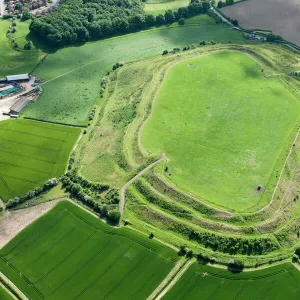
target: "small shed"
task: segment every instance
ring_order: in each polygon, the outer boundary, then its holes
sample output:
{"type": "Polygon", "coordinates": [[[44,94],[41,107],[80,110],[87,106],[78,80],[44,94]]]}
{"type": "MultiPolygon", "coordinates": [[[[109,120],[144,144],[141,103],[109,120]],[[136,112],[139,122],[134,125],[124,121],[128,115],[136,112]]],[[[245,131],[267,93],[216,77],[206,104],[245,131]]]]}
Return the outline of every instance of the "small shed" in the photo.
{"type": "Polygon", "coordinates": [[[12,81],[28,81],[30,78],[28,74],[19,74],[17,75],[12,75],[6,76],[6,80],[7,82],[12,81]]]}
{"type": "Polygon", "coordinates": [[[32,101],[26,97],[20,97],[20,99],[14,104],[10,107],[10,111],[9,114],[12,115],[19,115],[19,114],[24,107],[30,102],[32,101]]]}

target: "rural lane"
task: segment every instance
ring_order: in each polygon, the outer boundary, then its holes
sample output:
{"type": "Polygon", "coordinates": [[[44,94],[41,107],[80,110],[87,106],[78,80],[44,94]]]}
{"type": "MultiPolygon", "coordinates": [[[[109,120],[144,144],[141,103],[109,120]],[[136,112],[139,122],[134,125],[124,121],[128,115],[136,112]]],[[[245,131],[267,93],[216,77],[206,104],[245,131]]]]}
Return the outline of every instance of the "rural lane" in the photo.
{"type": "Polygon", "coordinates": [[[145,168],[132,178],[121,188],[120,193],[120,200],[119,205],[120,215],[120,219],[119,224],[122,222],[123,218],[125,202],[125,194],[126,190],[134,181],[156,165],[163,161],[167,160],[167,159],[164,153],[163,153],[161,158],[158,160],[154,162],[145,168]]]}
{"type": "Polygon", "coordinates": [[[4,0],[0,0],[0,15],[1,17],[4,13],[5,7],[4,0]]]}

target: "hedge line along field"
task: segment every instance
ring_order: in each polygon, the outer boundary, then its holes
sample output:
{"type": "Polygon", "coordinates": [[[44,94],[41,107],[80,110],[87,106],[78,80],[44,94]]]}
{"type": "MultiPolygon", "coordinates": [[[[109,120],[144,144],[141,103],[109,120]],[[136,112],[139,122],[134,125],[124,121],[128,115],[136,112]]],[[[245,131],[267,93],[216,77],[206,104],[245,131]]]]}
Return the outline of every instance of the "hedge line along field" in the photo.
{"type": "Polygon", "coordinates": [[[125,228],[117,229],[112,228],[69,202],[64,201],[60,203],[49,212],[24,230],[0,251],[0,270],[12,281],[31,299],[146,299],[165,277],[174,265],[178,257],[176,252],[162,245],[157,242],[125,228]]]}
{"type": "MultiPolygon", "coordinates": [[[[14,50],[12,46],[11,42],[6,35],[7,31],[9,27],[12,23],[6,20],[0,19],[0,45],[1,49],[0,62],[0,77],[14,74],[23,73],[27,73],[33,70],[36,65],[44,53],[40,50],[36,49],[28,50],[21,50],[23,49],[14,50]]],[[[16,30],[18,31],[14,35],[14,37],[19,46],[19,47],[23,48],[26,42],[26,37],[29,32],[29,22],[17,22],[16,30]]]]}
{"type": "MultiPolygon", "coordinates": [[[[222,42],[226,42],[230,41],[238,43],[244,41],[242,33],[231,29],[226,24],[205,25],[205,21],[201,25],[177,27],[150,30],[115,38],[94,42],[90,42],[78,47],[70,47],[59,50],[47,57],[34,72],[36,76],[41,77],[44,81],[51,80],[43,85],[44,92],[36,103],[31,104],[24,110],[23,115],[33,118],[79,125],[86,124],[91,109],[95,100],[99,96],[100,86],[100,82],[105,72],[111,68],[117,62],[127,62],[141,59],[162,53],[163,50],[167,49],[171,50],[175,47],[182,47],[193,43],[198,44],[201,40],[222,42]]],[[[203,16],[206,21],[208,16],[203,16]]]]}
{"type": "Polygon", "coordinates": [[[290,264],[285,264],[257,271],[240,273],[232,273],[228,271],[194,263],[188,269],[174,286],[162,299],[166,300],[170,299],[174,300],[185,299],[222,299],[226,300],[237,299],[249,300],[268,299],[286,299],[295,300],[300,298],[300,275],[298,270],[290,264]]]}
{"type": "MultiPolygon", "coordinates": [[[[145,127],[143,134],[142,141],[148,151],[152,153],[165,153],[168,158],[167,168],[164,174],[167,179],[179,187],[203,199],[223,207],[238,211],[243,211],[259,203],[263,193],[268,192],[269,180],[274,171],[279,173],[282,169],[275,167],[283,151],[290,148],[295,135],[295,129],[299,121],[300,104],[299,99],[276,78],[265,78],[260,65],[245,54],[225,51],[217,54],[212,54],[186,61],[177,65],[171,69],[161,89],[154,107],[153,113],[145,127]]],[[[270,185],[272,195],[274,185],[270,185]]]]}
{"type": "Polygon", "coordinates": [[[0,154],[0,196],[5,201],[11,198],[25,194],[30,190],[43,185],[45,181],[51,178],[60,176],[64,173],[70,152],[74,144],[80,133],[80,129],[57,125],[49,124],[33,121],[21,119],[15,120],[8,120],[0,122],[0,139],[1,143],[0,154]]]}
{"type": "Polygon", "coordinates": [[[0,283],[0,299],[3,300],[12,300],[14,299],[1,285],[0,283]]]}

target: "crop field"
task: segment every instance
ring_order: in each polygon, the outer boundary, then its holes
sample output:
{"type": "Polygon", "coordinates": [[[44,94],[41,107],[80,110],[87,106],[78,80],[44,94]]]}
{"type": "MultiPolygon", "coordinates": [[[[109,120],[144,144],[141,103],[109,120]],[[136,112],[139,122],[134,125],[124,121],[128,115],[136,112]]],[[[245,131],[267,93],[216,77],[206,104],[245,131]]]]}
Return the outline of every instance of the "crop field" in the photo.
{"type": "Polygon", "coordinates": [[[169,0],[165,1],[157,0],[150,0],[146,2],[144,9],[146,12],[153,13],[151,12],[155,13],[157,11],[165,11],[169,9],[177,9],[181,7],[187,7],[190,2],[187,0],[169,0]]]}
{"type": "Polygon", "coordinates": [[[295,300],[300,298],[300,275],[298,270],[290,264],[286,264],[262,270],[242,273],[233,273],[220,269],[218,269],[194,263],[190,267],[173,287],[162,299],[166,300],[170,299],[175,300],[184,299],[188,300],[197,299],[222,299],[226,300],[237,299],[249,300],[268,299],[288,299],[295,300]]]}
{"type": "Polygon", "coordinates": [[[272,30],[274,34],[279,34],[285,39],[290,41],[300,46],[300,37],[298,29],[300,25],[300,10],[299,6],[300,4],[298,0],[281,0],[277,1],[269,0],[247,0],[234,5],[225,7],[220,10],[228,17],[238,20],[241,27],[248,29],[255,29],[272,30]]]}
{"type": "Polygon", "coordinates": [[[36,70],[34,74],[46,81],[51,80],[43,85],[44,92],[39,99],[34,105],[28,106],[23,112],[24,116],[51,121],[82,125],[87,123],[87,118],[95,100],[99,96],[100,82],[105,71],[111,69],[113,64],[117,62],[126,62],[140,60],[155,55],[160,54],[163,50],[167,49],[171,50],[175,47],[182,47],[192,43],[199,44],[200,40],[223,42],[233,41],[231,42],[241,43],[244,39],[241,32],[231,30],[224,24],[206,25],[202,25],[167,28],[146,31],[117,38],[107,39],[108,40],[87,43],[79,47],[69,47],[50,54],[36,70]]]}
{"type": "Polygon", "coordinates": [[[15,299],[8,293],[7,292],[0,284],[0,299],[3,300],[10,300],[15,299]]]}
{"type": "MultiPolygon", "coordinates": [[[[1,49],[0,62],[0,77],[13,74],[23,73],[27,73],[33,70],[39,60],[43,54],[41,50],[34,49],[32,50],[14,50],[6,34],[8,28],[11,24],[11,22],[4,20],[0,19],[0,45],[1,49]]],[[[29,32],[29,23],[25,22],[17,22],[17,31],[14,38],[19,45],[22,49],[26,41],[25,37],[29,32]]]]}
{"type": "Polygon", "coordinates": [[[69,155],[74,144],[80,133],[80,129],[76,128],[72,128],[32,121],[19,119],[20,120],[8,120],[0,122],[0,138],[1,142],[0,157],[0,195],[3,200],[7,200],[16,196],[22,195],[30,190],[43,185],[46,180],[55,177],[62,175],[65,171],[69,155]]]}
{"type": "Polygon", "coordinates": [[[146,299],[171,270],[177,259],[177,253],[148,238],[127,229],[113,229],[81,209],[68,202],[61,202],[45,215],[24,230],[0,251],[0,269],[10,279],[31,299],[146,299]]]}
{"type": "Polygon", "coordinates": [[[171,182],[187,191],[216,204],[234,210],[241,211],[257,204],[262,196],[262,192],[257,190],[257,186],[268,187],[270,178],[274,170],[280,172],[275,165],[283,150],[289,148],[295,135],[294,127],[298,124],[300,108],[299,99],[276,78],[265,78],[260,65],[246,55],[232,52],[223,52],[185,61],[175,66],[169,73],[156,101],[152,116],[144,129],[142,141],[148,151],[154,153],[165,153],[168,159],[165,175],[171,182]]]}

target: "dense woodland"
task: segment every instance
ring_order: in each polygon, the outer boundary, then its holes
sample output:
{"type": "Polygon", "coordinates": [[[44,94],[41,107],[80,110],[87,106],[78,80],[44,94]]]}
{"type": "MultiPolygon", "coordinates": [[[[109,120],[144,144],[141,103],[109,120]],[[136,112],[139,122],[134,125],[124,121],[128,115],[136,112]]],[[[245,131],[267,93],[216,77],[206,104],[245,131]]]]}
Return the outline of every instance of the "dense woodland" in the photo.
{"type": "Polygon", "coordinates": [[[146,14],[143,9],[143,3],[139,0],[66,0],[63,4],[59,5],[55,11],[38,19],[34,19],[30,27],[32,32],[42,37],[52,44],[61,46],[74,43],[83,42],[93,39],[99,39],[108,37],[117,34],[121,34],[155,26],[159,26],[181,20],[190,16],[207,12],[210,6],[209,1],[192,0],[188,7],[180,8],[175,12],[170,10],[156,16],[151,14],[146,14]]]}

